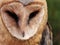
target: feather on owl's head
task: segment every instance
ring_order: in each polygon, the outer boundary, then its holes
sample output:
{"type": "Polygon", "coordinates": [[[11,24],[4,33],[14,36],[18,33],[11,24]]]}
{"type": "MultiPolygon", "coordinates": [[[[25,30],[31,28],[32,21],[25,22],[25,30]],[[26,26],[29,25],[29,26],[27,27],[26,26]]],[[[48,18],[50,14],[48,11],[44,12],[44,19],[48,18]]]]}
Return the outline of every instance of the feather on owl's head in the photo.
{"type": "Polygon", "coordinates": [[[47,2],[44,3],[45,0],[44,1],[42,0],[9,0],[11,1],[6,0],[4,3],[3,0],[1,2],[3,2],[3,6],[0,2],[1,9],[0,8],[0,12],[2,20],[10,34],[18,39],[25,40],[29,39],[35,35],[38,31],[39,30],[37,29],[42,30],[41,27],[42,27],[46,24],[47,20],[47,9],[45,3],[47,2]]]}

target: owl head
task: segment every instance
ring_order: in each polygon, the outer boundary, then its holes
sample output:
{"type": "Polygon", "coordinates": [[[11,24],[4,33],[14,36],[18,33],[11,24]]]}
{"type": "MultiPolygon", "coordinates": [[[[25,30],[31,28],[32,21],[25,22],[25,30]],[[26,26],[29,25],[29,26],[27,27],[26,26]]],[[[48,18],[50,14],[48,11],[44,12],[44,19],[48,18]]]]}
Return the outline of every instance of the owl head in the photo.
{"type": "Polygon", "coordinates": [[[1,2],[0,5],[0,15],[3,23],[7,29],[9,33],[13,36],[18,39],[25,40],[32,38],[35,34],[36,36],[36,33],[39,31],[37,30],[43,31],[42,26],[43,28],[46,24],[47,20],[47,9],[46,0],[5,0],[7,1],[1,0],[3,1],[0,1],[1,2]]]}

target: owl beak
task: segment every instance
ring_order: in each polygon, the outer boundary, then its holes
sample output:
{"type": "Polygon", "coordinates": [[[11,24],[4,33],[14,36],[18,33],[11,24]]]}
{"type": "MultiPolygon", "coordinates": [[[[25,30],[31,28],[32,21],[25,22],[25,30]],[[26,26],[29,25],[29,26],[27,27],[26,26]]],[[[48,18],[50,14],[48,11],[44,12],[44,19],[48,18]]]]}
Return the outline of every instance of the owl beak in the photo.
{"type": "Polygon", "coordinates": [[[23,38],[25,36],[25,32],[23,30],[22,35],[23,38]]]}
{"type": "Polygon", "coordinates": [[[24,37],[25,37],[25,31],[21,31],[20,29],[21,36],[24,37]]]}

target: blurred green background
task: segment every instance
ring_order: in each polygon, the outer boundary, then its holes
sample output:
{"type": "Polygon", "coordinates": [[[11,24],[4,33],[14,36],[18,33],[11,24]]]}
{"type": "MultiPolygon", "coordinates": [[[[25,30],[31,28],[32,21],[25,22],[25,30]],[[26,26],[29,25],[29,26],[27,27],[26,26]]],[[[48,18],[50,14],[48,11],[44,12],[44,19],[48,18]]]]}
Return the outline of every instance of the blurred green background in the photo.
{"type": "Polygon", "coordinates": [[[60,45],[60,0],[47,0],[48,10],[49,19],[48,19],[50,24],[51,24],[53,31],[52,29],[53,33],[54,45],[60,45]]]}

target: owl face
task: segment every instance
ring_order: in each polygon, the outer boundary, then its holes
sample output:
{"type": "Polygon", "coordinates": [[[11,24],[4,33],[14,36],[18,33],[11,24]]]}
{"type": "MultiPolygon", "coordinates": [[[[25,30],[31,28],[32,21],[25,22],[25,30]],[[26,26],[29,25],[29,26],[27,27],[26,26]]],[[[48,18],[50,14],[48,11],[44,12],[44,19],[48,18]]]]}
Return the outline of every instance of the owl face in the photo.
{"type": "MultiPolygon", "coordinates": [[[[27,4],[25,1],[21,0],[22,1],[16,1],[8,2],[3,5],[2,6],[0,10],[2,21],[6,27],[10,34],[18,39],[25,40],[29,39],[35,35],[40,27],[43,26],[44,21],[45,22],[45,24],[47,19],[45,18],[47,18],[45,12],[45,8],[43,7],[45,7],[43,2],[39,1],[32,1],[32,0],[27,2],[27,4]],[[42,23],[42,24],[41,25],[41,23],[42,23]]],[[[40,30],[42,30],[41,28],[40,30]]]]}

